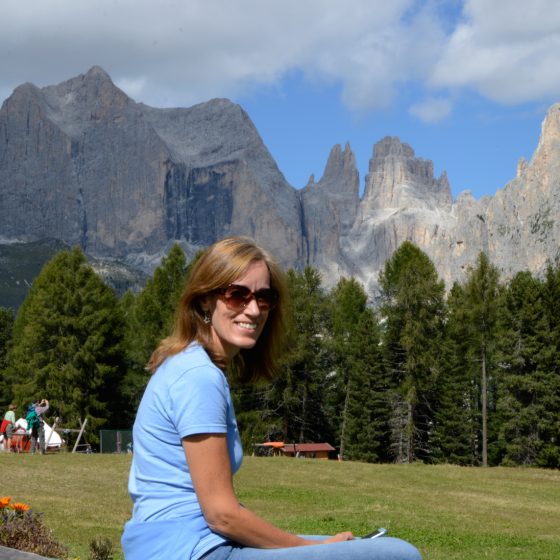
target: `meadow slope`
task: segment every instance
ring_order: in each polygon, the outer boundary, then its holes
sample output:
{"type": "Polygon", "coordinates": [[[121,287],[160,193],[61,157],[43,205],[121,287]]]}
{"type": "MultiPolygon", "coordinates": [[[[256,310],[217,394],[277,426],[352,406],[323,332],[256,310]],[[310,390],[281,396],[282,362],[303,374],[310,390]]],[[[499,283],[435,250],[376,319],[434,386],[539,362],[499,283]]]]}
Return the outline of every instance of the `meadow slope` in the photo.
{"type": "MultiPolygon", "coordinates": [[[[381,526],[388,528],[391,535],[407,539],[419,547],[426,560],[473,560],[487,558],[497,560],[559,560],[560,554],[560,471],[496,468],[487,469],[420,465],[376,465],[346,462],[247,457],[235,481],[240,501],[285,529],[298,533],[329,534],[348,529],[359,535],[381,526]]],[[[109,537],[115,544],[116,558],[122,558],[119,541],[123,525],[129,516],[131,506],[126,489],[130,455],[85,455],[64,453],[44,456],[0,454],[1,494],[30,504],[34,510],[43,512],[45,522],[69,548],[73,558],[87,559],[90,540],[95,537],[109,537]]]]}

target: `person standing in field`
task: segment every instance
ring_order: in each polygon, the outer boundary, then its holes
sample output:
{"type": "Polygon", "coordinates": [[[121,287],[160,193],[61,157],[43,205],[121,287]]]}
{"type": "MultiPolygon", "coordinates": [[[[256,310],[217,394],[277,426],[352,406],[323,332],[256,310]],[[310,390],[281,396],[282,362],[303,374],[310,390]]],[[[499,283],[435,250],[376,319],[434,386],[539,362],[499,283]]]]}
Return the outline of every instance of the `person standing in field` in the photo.
{"type": "Polygon", "coordinates": [[[240,504],[234,492],[233,475],[241,466],[243,454],[226,373],[246,383],[274,377],[283,340],[286,293],[283,274],[268,253],[247,238],[233,237],[217,242],[206,251],[194,266],[180,300],[174,330],[153,353],[148,365],[153,374],[144,393],[133,428],[134,450],[128,485],[133,504],[132,518],[125,525],[122,542],[126,560],[337,560],[420,560],[420,553],[407,542],[395,538],[357,539],[348,531],[332,536],[306,537],[289,533],[273,525],[240,504]]]}
{"type": "Polygon", "coordinates": [[[15,411],[18,407],[14,404],[10,404],[5,414],[2,422],[0,428],[0,432],[4,437],[4,449],[9,452],[11,448],[12,439],[16,420],[15,415],[15,411]]]}
{"type": "Polygon", "coordinates": [[[47,399],[43,399],[38,403],[33,403],[29,408],[26,418],[28,423],[28,427],[31,431],[31,454],[35,454],[38,440],[40,453],[44,455],[46,451],[45,446],[45,436],[43,415],[49,410],[49,402],[47,399]]]}

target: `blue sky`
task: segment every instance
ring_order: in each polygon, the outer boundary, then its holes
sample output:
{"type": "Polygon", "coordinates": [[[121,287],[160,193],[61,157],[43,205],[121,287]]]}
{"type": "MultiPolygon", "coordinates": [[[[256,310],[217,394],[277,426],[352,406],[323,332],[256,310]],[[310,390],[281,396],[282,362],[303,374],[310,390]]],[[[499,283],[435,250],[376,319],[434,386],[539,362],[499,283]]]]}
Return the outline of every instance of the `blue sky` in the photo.
{"type": "Polygon", "coordinates": [[[356,156],[362,187],[374,144],[388,134],[410,144],[418,156],[433,161],[437,176],[445,169],[455,196],[467,188],[478,198],[505,186],[514,176],[519,157],[530,159],[537,145],[541,123],[550,105],[560,101],[560,73],[557,66],[560,49],[560,3],[556,0],[376,0],[56,0],[3,0],[0,26],[0,99],[8,97],[16,86],[27,81],[43,86],[57,83],[87,71],[93,65],[103,66],[116,84],[135,100],[157,107],[185,107],[217,97],[225,97],[241,104],[251,117],[282,172],[294,187],[304,187],[311,173],[319,180],[332,146],[349,142],[356,156]]]}
{"type": "Polygon", "coordinates": [[[537,146],[542,121],[549,107],[547,103],[525,103],[513,106],[505,106],[471,93],[456,103],[453,114],[440,122],[426,124],[410,114],[407,108],[415,97],[414,91],[402,91],[390,107],[364,113],[354,113],[339,102],[339,90],[335,87],[312,87],[302,82],[301,78],[293,77],[284,82],[279,90],[263,91],[237,100],[249,114],[288,181],[297,188],[305,186],[312,172],[319,181],[331,149],[336,144],[344,145],[348,142],[356,157],[362,190],[375,143],[386,136],[397,136],[412,147],[418,157],[433,160],[436,177],[446,170],[454,197],[464,190],[470,190],[478,199],[485,194],[492,195],[515,177],[518,160],[522,156],[529,160],[537,146]]]}

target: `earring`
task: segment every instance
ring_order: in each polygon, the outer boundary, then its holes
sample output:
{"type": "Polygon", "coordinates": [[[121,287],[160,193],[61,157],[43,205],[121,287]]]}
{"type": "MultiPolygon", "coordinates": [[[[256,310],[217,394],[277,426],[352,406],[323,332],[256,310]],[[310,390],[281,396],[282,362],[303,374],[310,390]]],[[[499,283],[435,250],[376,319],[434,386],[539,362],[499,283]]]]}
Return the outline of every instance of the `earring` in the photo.
{"type": "Polygon", "coordinates": [[[208,325],[211,321],[209,314],[206,312],[205,311],[203,319],[204,323],[208,325]]]}

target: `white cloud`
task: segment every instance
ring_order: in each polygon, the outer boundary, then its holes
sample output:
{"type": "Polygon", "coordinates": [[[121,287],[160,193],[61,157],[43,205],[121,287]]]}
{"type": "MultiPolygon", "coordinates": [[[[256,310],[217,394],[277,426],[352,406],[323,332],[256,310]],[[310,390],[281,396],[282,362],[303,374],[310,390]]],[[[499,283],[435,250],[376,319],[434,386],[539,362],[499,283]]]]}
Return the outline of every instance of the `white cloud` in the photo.
{"type": "Polygon", "coordinates": [[[455,29],[441,58],[436,65],[430,82],[435,87],[473,88],[489,98],[502,103],[516,103],[551,98],[557,100],[560,96],[560,73],[558,69],[558,54],[560,50],[560,3],[556,0],[492,0],[466,0],[464,10],[465,20],[455,29]]]}
{"type": "Polygon", "coordinates": [[[400,85],[410,81],[422,79],[432,67],[433,61],[439,51],[444,40],[444,34],[436,17],[427,9],[418,13],[404,24],[401,19],[390,22],[384,27],[369,30],[328,51],[326,56],[319,55],[315,63],[317,71],[340,81],[343,85],[342,92],[343,99],[346,105],[354,109],[368,109],[386,106],[391,103],[400,85]]]}
{"type": "Polygon", "coordinates": [[[452,104],[449,99],[439,98],[430,98],[421,102],[414,104],[410,107],[410,113],[426,123],[436,123],[442,121],[450,115],[452,111],[452,104]]]}
{"type": "Polygon", "coordinates": [[[263,85],[276,85],[289,72],[297,71],[311,80],[340,84],[344,102],[351,108],[366,109],[391,103],[399,83],[426,75],[444,37],[428,3],[419,9],[414,0],[284,0],[278,3],[259,0],[163,0],[157,2],[146,0],[25,0],[3,0],[0,28],[0,50],[9,54],[0,59],[0,87],[13,87],[27,80],[42,85],[55,83],[86,71],[95,64],[102,66],[128,93],[143,101],[156,105],[187,105],[216,96],[232,97],[263,85]]]}
{"type": "Polygon", "coordinates": [[[137,76],[133,78],[128,78],[123,76],[118,79],[114,80],[116,85],[121,89],[127,93],[130,97],[135,98],[141,98],[144,91],[146,87],[147,81],[146,76],[137,76]]]}
{"type": "MultiPolygon", "coordinates": [[[[446,112],[440,101],[450,89],[473,88],[496,101],[511,103],[560,95],[560,75],[556,56],[560,49],[560,3],[556,0],[432,0],[187,0],[3,0],[0,27],[0,93],[7,92],[27,80],[41,86],[58,83],[100,64],[132,98],[157,106],[186,106],[215,97],[238,97],[264,86],[281,86],[283,78],[295,71],[311,81],[339,85],[343,102],[353,110],[366,110],[389,106],[404,85],[412,83],[433,99],[440,99],[439,114],[446,112]],[[462,18],[455,16],[463,5],[462,18]]],[[[419,103],[411,111],[421,118],[435,118],[438,112],[433,100],[429,104],[419,103]]]]}

